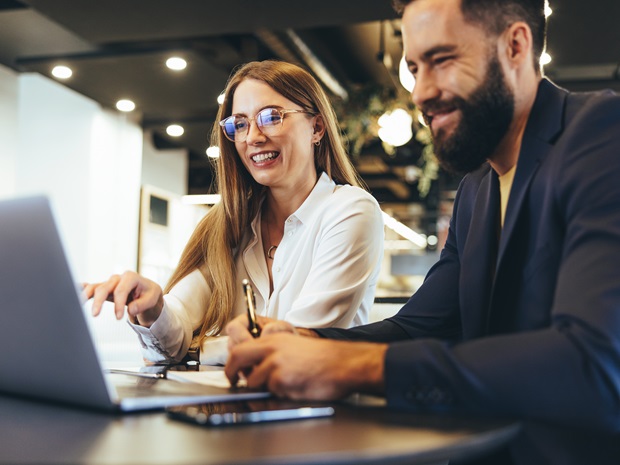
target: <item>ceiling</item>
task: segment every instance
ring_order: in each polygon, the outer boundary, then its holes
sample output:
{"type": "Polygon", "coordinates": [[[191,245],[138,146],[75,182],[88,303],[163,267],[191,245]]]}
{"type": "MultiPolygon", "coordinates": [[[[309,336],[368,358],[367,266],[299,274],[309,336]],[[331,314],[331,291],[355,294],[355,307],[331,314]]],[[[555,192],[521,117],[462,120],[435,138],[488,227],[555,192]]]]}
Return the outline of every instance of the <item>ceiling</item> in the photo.
{"type": "MultiPolygon", "coordinates": [[[[138,105],[134,116],[151,136],[157,148],[186,147],[190,154],[189,193],[207,193],[211,186],[211,164],[204,153],[218,106],[216,100],[234,66],[247,61],[274,58],[297,62],[309,68],[325,83],[321,73],[328,73],[341,90],[327,90],[335,97],[343,89],[351,97],[360,86],[371,84],[403,93],[397,82],[397,64],[402,52],[399,31],[399,21],[387,0],[316,0],[309,2],[289,0],[0,0],[0,63],[20,72],[36,72],[50,77],[53,65],[66,64],[73,68],[74,76],[62,83],[111,109],[120,98],[129,98],[138,105]],[[183,72],[172,72],[163,65],[171,54],[187,59],[188,66],[183,72]],[[185,131],[182,137],[172,139],[164,131],[169,123],[183,124],[185,131]]],[[[545,71],[561,85],[576,90],[610,87],[620,91],[620,2],[613,0],[586,2],[582,0],[551,0],[548,50],[554,59],[545,71]]],[[[369,143],[354,161],[375,196],[383,203],[411,205],[414,201],[430,211],[437,210],[441,192],[453,189],[455,180],[443,174],[425,199],[421,199],[414,181],[407,181],[404,167],[418,164],[419,149],[414,142],[388,157],[378,143],[369,143]]]]}

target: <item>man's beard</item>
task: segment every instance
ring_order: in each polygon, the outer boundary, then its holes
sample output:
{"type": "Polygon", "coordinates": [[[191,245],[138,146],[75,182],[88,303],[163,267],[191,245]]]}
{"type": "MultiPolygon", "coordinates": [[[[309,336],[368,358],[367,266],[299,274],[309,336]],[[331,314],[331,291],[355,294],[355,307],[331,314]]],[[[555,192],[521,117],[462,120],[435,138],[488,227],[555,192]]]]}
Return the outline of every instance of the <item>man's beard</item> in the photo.
{"type": "Polygon", "coordinates": [[[463,173],[474,171],[490,158],[507,132],[514,115],[514,96],[509,89],[502,69],[497,56],[490,56],[487,72],[484,82],[466,99],[455,97],[447,101],[437,100],[427,102],[421,109],[428,124],[430,122],[425,113],[440,111],[444,109],[453,109],[460,110],[461,114],[460,120],[452,135],[446,135],[442,128],[433,135],[435,153],[442,167],[450,172],[463,173]]]}

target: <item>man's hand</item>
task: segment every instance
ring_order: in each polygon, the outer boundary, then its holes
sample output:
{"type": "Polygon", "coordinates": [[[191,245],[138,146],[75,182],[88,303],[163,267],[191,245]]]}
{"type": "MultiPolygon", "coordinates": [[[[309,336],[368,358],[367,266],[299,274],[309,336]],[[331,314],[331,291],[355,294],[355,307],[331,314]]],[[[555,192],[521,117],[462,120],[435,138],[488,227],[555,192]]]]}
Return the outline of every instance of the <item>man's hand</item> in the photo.
{"type": "Polygon", "coordinates": [[[276,395],[293,399],[330,400],[340,399],[354,392],[384,394],[384,361],[387,345],[383,344],[348,342],[302,337],[287,333],[263,334],[258,340],[251,338],[232,347],[224,372],[234,386],[238,382],[240,372],[244,375],[250,388],[267,388],[276,395]]]}
{"type": "MultiPolygon", "coordinates": [[[[258,324],[261,329],[261,335],[263,336],[282,332],[307,336],[312,336],[317,337],[316,333],[309,329],[295,327],[291,324],[282,320],[277,320],[257,315],[258,324]]],[[[236,345],[243,342],[254,339],[249,330],[249,323],[247,315],[243,314],[235,318],[226,325],[225,332],[229,337],[229,349],[231,349],[236,345]]]]}

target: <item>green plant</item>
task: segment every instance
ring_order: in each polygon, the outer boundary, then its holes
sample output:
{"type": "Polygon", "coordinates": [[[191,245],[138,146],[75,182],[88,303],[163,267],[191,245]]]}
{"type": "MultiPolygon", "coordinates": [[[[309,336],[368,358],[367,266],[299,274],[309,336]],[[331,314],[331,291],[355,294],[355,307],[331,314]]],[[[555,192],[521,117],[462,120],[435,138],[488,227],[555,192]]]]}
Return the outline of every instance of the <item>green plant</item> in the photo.
{"type": "MultiPolygon", "coordinates": [[[[419,194],[424,197],[428,194],[432,181],[437,180],[439,167],[434,152],[430,132],[424,125],[420,124],[418,118],[419,112],[406,95],[399,94],[394,89],[372,85],[359,86],[351,91],[347,100],[338,100],[334,101],[334,107],[339,119],[342,132],[348,141],[350,154],[354,158],[358,157],[365,146],[380,139],[378,135],[379,127],[378,120],[385,112],[390,112],[398,108],[403,108],[412,114],[414,121],[414,132],[416,140],[423,146],[422,153],[418,163],[420,170],[420,175],[417,186],[419,194]]],[[[382,146],[387,156],[395,156],[396,148],[382,141],[382,146]]]]}

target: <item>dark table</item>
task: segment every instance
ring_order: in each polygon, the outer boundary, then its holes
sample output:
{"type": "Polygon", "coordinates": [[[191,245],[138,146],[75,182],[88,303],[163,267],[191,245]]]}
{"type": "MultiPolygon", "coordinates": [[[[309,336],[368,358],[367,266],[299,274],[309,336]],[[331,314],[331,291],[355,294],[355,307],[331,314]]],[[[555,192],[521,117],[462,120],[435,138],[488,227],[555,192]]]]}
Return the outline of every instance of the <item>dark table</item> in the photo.
{"type": "Polygon", "coordinates": [[[349,402],[332,404],[337,412],[332,418],[303,420],[254,425],[213,428],[196,426],[171,419],[162,411],[125,415],[104,413],[4,396],[0,396],[0,464],[151,464],[327,464],[425,464],[446,463],[448,459],[462,463],[491,452],[507,442],[517,434],[520,425],[512,421],[497,419],[418,415],[391,411],[382,405],[383,401],[375,398],[355,397],[349,402]]]}

